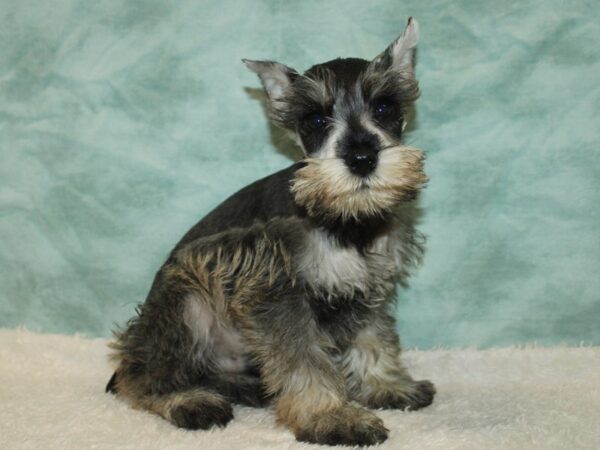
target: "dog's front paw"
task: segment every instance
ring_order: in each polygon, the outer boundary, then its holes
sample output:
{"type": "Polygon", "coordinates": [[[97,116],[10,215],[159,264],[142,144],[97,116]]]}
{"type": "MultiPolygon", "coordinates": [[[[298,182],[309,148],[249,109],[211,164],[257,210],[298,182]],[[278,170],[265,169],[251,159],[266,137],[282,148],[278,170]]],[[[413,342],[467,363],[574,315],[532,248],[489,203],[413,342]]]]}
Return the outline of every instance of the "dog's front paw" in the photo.
{"type": "Polygon", "coordinates": [[[412,382],[408,384],[399,385],[392,389],[380,391],[367,400],[366,405],[375,409],[391,409],[416,410],[429,406],[433,401],[436,391],[435,386],[430,382],[426,380],[412,382]]]}
{"type": "Polygon", "coordinates": [[[304,427],[295,434],[298,441],[329,445],[366,446],[382,443],[387,439],[389,430],[385,427],[381,419],[368,410],[350,405],[346,405],[340,408],[313,416],[304,427]]]}

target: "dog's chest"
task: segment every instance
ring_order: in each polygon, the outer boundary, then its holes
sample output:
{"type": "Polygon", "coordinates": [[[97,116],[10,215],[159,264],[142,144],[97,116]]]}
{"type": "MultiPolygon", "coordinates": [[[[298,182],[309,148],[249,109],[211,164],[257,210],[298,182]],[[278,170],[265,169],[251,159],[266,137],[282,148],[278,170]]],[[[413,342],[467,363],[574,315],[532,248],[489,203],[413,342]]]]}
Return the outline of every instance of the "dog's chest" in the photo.
{"type": "Polygon", "coordinates": [[[371,296],[376,286],[380,286],[382,282],[389,281],[398,270],[398,264],[396,247],[400,244],[388,236],[383,236],[374,241],[370,247],[361,252],[355,246],[343,246],[324,231],[318,229],[308,232],[300,259],[299,270],[307,284],[326,298],[337,297],[371,296]]]}

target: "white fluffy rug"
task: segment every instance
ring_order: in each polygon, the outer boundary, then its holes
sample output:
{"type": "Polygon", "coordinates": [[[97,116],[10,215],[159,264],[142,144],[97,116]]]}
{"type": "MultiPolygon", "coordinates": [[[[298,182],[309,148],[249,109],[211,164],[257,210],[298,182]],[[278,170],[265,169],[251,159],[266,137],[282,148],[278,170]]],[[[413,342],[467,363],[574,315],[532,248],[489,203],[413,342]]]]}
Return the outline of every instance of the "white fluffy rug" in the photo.
{"type": "MultiPolygon", "coordinates": [[[[431,379],[437,386],[438,394],[433,405],[418,412],[383,411],[378,412],[391,432],[388,441],[379,447],[386,449],[600,449],[600,347],[580,348],[510,348],[484,351],[460,350],[406,351],[403,359],[415,376],[431,379]]],[[[193,432],[177,429],[158,417],[131,409],[103,390],[112,372],[106,357],[106,340],[91,340],[76,336],[42,335],[22,330],[0,330],[0,447],[8,449],[29,448],[86,449],[90,448],[171,449],[310,449],[318,446],[297,443],[289,432],[275,424],[273,415],[267,410],[235,407],[235,418],[225,429],[193,432]]]]}

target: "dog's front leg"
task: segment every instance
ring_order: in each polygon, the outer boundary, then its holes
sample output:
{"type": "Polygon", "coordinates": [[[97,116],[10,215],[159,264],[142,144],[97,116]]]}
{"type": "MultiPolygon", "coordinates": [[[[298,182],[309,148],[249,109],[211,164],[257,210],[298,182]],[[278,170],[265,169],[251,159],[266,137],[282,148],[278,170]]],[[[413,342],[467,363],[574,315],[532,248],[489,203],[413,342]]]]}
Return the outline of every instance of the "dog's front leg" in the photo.
{"type": "Polygon", "coordinates": [[[427,406],[432,403],[435,393],[435,388],[433,384],[426,380],[417,381],[412,378],[400,362],[400,349],[399,340],[394,328],[394,320],[386,312],[378,312],[368,326],[358,333],[352,345],[344,355],[341,362],[341,366],[346,376],[348,392],[351,398],[370,408],[399,409],[416,410],[427,406]]]}
{"type": "Polygon", "coordinates": [[[278,420],[290,428],[299,441],[333,445],[370,445],[382,442],[387,438],[387,430],[380,419],[371,412],[361,407],[348,404],[345,384],[330,355],[330,350],[335,348],[331,339],[320,330],[315,322],[311,309],[301,295],[288,295],[271,302],[254,306],[250,314],[253,325],[250,336],[254,353],[260,361],[262,377],[269,391],[275,395],[275,406],[278,420]]]}

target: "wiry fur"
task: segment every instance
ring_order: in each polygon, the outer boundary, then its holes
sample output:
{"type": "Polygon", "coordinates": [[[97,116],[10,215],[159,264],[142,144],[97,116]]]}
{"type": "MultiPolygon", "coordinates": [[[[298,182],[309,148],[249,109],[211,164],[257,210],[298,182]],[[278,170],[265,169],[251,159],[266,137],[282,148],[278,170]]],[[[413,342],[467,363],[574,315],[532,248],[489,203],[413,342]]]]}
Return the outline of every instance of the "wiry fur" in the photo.
{"type": "Polygon", "coordinates": [[[404,35],[371,63],[358,59],[335,60],[312,68],[303,75],[276,62],[247,61],[248,66],[259,74],[269,99],[271,114],[277,123],[297,133],[307,156],[303,161],[259,181],[236,193],[187,232],[158,272],[148,296],[135,317],[115,336],[114,357],[118,367],[106,388],[134,406],[158,414],[181,428],[200,429],[224,425],[233,417],[231,402],[260,406],[273,403],[279,421],[289,427],[299,440],[325,444],[370,445],[386,440],[388,430],[370,408],[418,409],[431,403],[435,390],[430,382],[413,380],[399,362],[400,347],[391,312],[396,282],[403,283],[422,256],[422,240],[413,227],[412,201],[426,182],[421,151],[400,144],[404,112],[419,93],[411,66],[417,26],[411,21],[404,35]]]}
{"type": "Polygon", "coordinates": [[[380,163],[373,175],[366,179],[355,176],[348,176],[344,162],[337,158],[313,158],[305,159],[307,165],[297,172],[291,188],[297,203],[306,208],[309,214],[332,220],[340,218],[344,220],[384,215],[393,210],[400,202],[414,199],[417,193],[428,179],[422,171],[423,155],[421,151],[410,147],[398,146],[386,148],[379,153],[380,163]]]}

